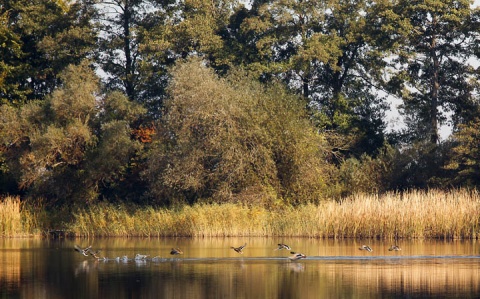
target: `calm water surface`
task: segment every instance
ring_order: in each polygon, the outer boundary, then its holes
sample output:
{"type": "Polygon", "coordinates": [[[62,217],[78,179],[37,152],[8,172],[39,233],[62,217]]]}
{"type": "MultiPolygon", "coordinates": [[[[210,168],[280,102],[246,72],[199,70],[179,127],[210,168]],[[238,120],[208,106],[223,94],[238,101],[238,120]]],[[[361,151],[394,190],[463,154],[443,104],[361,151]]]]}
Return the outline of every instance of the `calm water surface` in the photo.
{"type": "Polygon", "coordinates": [[[201,238],[197,239],[179,238],[138,239],[134,238],[113,238],[109,239],[72,239],[50,240],[26,239],[0,239],[0,298],[189,298],[427,298],[480,298],[480,244],[476,241],[399,241],[402,251],[392,252],[387,250],[391,244],[383,241],[333,240],[324,240],[297,238],[201,238]],[[85,247],[89,245],[102,250],[101,255],[109,260],[96,260],[91,257],[85,257],[73,250],[75,244],[85,247]],[[295,262],[288,260],[289,253],[284,250],[273,250],[279,242],[288,243],[295,251],[305,253],[308,258],[295,262]],[[247,243],[243,256],[235,252],[229,246],[237,246],[247,243]],[[180,247],[185,253],[180,256],[170,256],[171,247],[180,247]],[[137,262],[133,259],[136,253],[150,255],[147,260],[137,262]],[[373,252],[359,251],[358,247],[366,243],[373,248],[373,252]],[[126,255],[128,260],[115,260],[126,255]]]}

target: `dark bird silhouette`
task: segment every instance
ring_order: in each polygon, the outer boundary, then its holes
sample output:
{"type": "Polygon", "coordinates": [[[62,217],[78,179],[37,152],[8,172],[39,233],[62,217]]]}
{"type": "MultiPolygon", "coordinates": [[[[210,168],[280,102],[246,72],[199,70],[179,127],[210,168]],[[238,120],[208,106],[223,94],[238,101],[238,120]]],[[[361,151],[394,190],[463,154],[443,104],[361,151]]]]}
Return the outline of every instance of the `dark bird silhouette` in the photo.
{"type": "Polygon", "coordinates": [[[237,247],[231,247],[233,250],[241,254],[243,254],[243,250],[247,244],[245,243],[244,245],[237,247]]]}

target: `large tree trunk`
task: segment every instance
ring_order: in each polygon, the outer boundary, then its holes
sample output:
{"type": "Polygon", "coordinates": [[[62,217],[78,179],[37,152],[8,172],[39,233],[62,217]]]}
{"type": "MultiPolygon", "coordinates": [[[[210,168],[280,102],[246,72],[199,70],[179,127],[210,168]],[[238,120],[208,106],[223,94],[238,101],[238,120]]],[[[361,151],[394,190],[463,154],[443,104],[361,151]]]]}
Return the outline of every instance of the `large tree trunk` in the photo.
{"type": "MultiPolygon", "coordinates": [[[[438,126],[438,117],[437,113],[438,105],[438,92],[440,87],[439,78],[439,69],[440,65],[439,63],[439,59],[436,52],[436,38],[434,34],[431,41],[430,50],[433,67],[433,71],[431,79],[431,88],[430,111],[430,126],[431,124],[430,133],[430,143],[435,144],[439,141],[438,126]]],[[[435,16],[433,18],[433,26],[435,29],[437,20],[435,16]]]]}

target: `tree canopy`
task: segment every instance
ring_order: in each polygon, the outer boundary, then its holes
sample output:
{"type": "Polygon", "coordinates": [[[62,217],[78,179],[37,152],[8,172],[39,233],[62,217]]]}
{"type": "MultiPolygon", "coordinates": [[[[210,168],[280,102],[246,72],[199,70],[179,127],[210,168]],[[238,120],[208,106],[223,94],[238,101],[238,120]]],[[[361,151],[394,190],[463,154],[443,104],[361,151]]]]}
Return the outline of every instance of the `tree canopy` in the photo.
{"type": "Polygon", "coordinates": [[[166,103],[164,120],[158,128],[159,136],[152,151],[147,174],[151,183],[151,191],[159,198],[181,199],[190,202],[200,199],[213,199],[217,201],[243,201],[260,204],[272,204],[280,198],[295,203],[300,199],[316,202],[326,197],[330,167],[326,161],[329,147],[324,136],[316,131],[306,115],[303,103],[299,98],[289,94],[282,85],[276,84],[265,87],[251,79],[243,71],[233,72],[225,78],[218,78],[211,69],[201,66],[201,61],[194,60],[177,66],[172,72],[173,79],[169,91],[170,98],[166,103]]]}
{"type": "Polygon", "coordinates": [[[353,192],[382,192],[412,188],[478,186],[477,163],[479,108],[480,11],[467,0],[378,1],[364,0],[335,0],[324,2],[294,0],[230,1],[89,0],[75,1],[6,0],[0,3],[0,193],[17,194],[31,198],[47,198],[52,205],[80,204],[101,200],[160,204],[231,201],[270,206],[338,199],[353,192]],[[400,102],[399,111],[404,120],[404,130],[388,131],[386,118],[392,98],[400,102]],[[453,134],[444,141],[439,133],[448,124],[453,134]]]}

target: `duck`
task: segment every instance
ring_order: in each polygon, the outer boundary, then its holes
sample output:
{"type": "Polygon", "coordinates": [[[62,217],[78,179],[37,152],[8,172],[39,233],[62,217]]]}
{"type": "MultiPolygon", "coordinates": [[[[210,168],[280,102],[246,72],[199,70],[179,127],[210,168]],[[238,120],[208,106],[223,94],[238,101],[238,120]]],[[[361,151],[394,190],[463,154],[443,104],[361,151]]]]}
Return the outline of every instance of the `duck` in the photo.
{"type": "Polygon", "coordinates": [[[155,262],[162,261],[163,260],[162,257],[158,256],[156,256],[151,259],[154,263],[155,262]]]}
{"type": "Polygon", "coordinates": [[[292,251],[293,252],[290,252],[292,255],[288,257],[291,261],[300,260],[298,259],[306,258],[306,255],[305,255],[301,253],[297,253],[292,251]]]}
{"type": "Polygon", "coordinates": [[[74,249],[78,252],[84,255],[84,256],[88,256],[90,252],[92,246],[91,245],[83,249],[77,245],[74,245],[74,249]]]}
{"type": "Polygon", "coordinates": [[[400,251],[401,249],[400,247],[396,245],[393,245],[387,250],[392,251],[400,251]]]}
{"type": "Polygon", "coordinates": [[[135,260],[139,261],[137,260],[145,260],[148,256],[149,255],[136,254],[135,259],[135,260]]]}
{"type": "Polygon", "coordinates": [[[172,248],[171,252],[169,253],[172,255],[176,255],[183,254],[183,251],[178,248],[172,248]]]}
{"type": "Polygon", "coordinates": [[[97,259],[101,259],[100,258],[98,255],[101,251],[102,250],[98,250],[94,251],[90,249],[89,251],[90,255],[97,259]]]}
{"type": "Polygon", "coordinates": [[[372,252],[373,250],[372,248],[367,245],[363,245],[358,249],[361,250],[365,250],[369,252],[372,252]]]}
{"type": "Polygon", "coordinates": [[[285,249],[289,251],[291,250],[291,247],[285,244],[279,243],[277,248],[273,250],[280,250],[285,249]]]}
{"type": "Polygon", "coordinates": [[[243,254],[243,250],[247,244],[245,243],[244,245],[237,247],[231,247],[232,249],[238,253],[243,254]]]}

